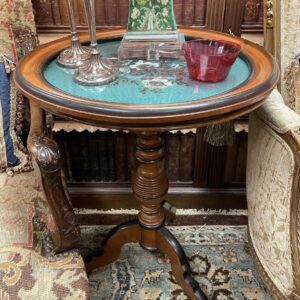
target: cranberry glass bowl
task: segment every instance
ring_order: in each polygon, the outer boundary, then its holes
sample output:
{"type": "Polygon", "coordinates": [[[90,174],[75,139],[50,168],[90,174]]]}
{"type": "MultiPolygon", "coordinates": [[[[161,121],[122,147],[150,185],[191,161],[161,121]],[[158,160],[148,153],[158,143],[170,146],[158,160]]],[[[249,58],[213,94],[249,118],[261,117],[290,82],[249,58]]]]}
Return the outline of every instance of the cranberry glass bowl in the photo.
{"type": "Polygon", "coordinates": [[[235,43],[221,40],[212,40],[201,39],[197,40],[192,40],[184,43],[183,48],[185,52],[185,57],[190,77],[195,80],[203,81],[208,82],[216,82],[224,80],[227,76],[233,64],[238,56],[241,49],[241,46],[235,43]]]}

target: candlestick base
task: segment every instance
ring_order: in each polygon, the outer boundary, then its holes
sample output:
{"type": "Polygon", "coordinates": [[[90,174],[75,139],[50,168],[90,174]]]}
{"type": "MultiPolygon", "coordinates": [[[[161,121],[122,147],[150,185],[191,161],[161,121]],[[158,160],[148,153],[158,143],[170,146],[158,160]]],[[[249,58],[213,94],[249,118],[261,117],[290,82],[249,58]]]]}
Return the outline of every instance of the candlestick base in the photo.
{"type": "Polygon", "coordinates": [[[80,66],[88,59],[90,55],[90,51],[91,51],[89,47],[81,46],[78,36],[76,35],[77,36],[72,36],[71,41],[71,47],[68,48],[62,51],[57,58],[57,62],[61,65],[65,67],[72,68],[76,68],[80,66]]]}
{"type": "Polygon", "coordinates": [[[75,72],[74,76],[74,80],[79,83],[85,85],[100,85],[105,84],[111,82],[115,80],[117,75],[117,70],[113,66],[112,62],[102,60],[101,56],[98,50],[92,49],[89,59],[85,61],[83,65],[78,68],[75,72]]]}

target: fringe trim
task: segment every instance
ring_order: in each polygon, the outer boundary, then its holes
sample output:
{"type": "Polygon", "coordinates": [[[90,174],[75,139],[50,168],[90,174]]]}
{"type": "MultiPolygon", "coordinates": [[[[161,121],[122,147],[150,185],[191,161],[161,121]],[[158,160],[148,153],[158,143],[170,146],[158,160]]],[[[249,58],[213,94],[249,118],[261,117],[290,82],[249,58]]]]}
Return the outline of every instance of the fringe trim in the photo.
{"type": "MultiPolygon", "coordinates": [[[[165,227],[170,229],[170,231],[177,232],[177,234],[186,232],[186,230],[197,230],[198,232],[202,232],[206,230],[208,230],[213,233],[217,234],[226,230],[242,230],[243,234],[245,231],[245,235],[241,236],[241,242],[246,244],[244,245],[247,245],[248,240],[246,232],[247,232],[248,225],[209,225],[205,224],[203,225],[165,225],[165,227]]],[[[109,231],[115,227],[117,226],[115,225],[81,225],[80,228],[82,230],[82,234],[93,233],[93,232],[97,234],[97,236],[103,236],[101,235],[106,236],[109,231]]],[[[182,246],[184,246],[184,243],[182,243],[182,246]]],[[[279,299],[282,300],[284,299],[279,299]]]]}
{"type": "Polygon", "coordinates": [[[298,60],[293,60],[287,68],[285,69],[284,73],[284,77],[283,79],[285,84],[286,94],[287,98],[286,103],[289,107],[299,113],[300,113],[300,68],[298,60]]]}
{"type": "MultiPolygon", "coordinates": [[[[126,130],[122,130],[110,128],[105,128],[93,126],[90,125],[77,122],[67,121],[67,122],[63,120],[61,121],[57,121],[57,119],[54,123],[52,120],[52,126],[48,127],[51,128],[53,132],[57,132],[64,131],[69,133],[70,132],[74,131],[78,132],[82,132],[87,131],[93,133],[99,131],[109,131],[116,132],[120,131],[125,132],[129,132],[126,130]]],[[[173,134],[177,133],[178,132],[185,134],[191,133],[196,134],[197,130],[196,128],[193,128],[189,129],[176,130],[168,131],[173,134]]]]}
{"type": "Polygon", "coordinates": [[[21,140],[20,135],[22,132],[22,124],[24,112],[24,100],[21,94],[16,89],[12,74],[15,69],[15,63],[7,57],[3,55],[0,55],[0,59],[4,62],[6,71],[9,74],[11,74],[10,79],[10,102],[11,100],[10,109],[10,122],[9,131],[12,138],[13,144],[14,152],[20,161],[20,164],[14,167],[7,167],[5,170],[8,176],[12,176],[16,173],[19,173],[25,171],[30,171],[34,169],[31,162],[31,158],[23,144],[21,140]]]}
{"type": "MultiPolygon", "coordinates": [[[[7,164],[7,159],[5,146],[4,144],[0,146],[0,172],[1,172],[5,171],[7,164]]],[[[4,136],[4,130],[3,126],[0,126],[0,136],[4,136]]],[[[2,106],[0,103],[0,115],[2,115],[2,106]]]]}
{"type": "Polygon", "coordinates": [[[5,55],[4,54],[0,54],[0,62],[3,62],[4,64],[5,70],[7,74],[10,74],[15,70],[16,64],[14,61],[5,55]]]}
{"type": "Polygon", "coordinates": [[[291,109],[295,109],[295,94],[294,75],[294,70],[296,66],[296,61],[292,61],[290,65],[285,69],[284,74],[284,79],[283,77],[286,86],[287,98],[286,103],[291,109]]]}
{"type": "MultiPolygon", "coordinates": [[[[217,210],[205,209],[176,209],[176,215],[220,215],[237,216],[239,215],[248,216],[248,211],[246,210],[233,209],[227,210],[221,210],[215,209],[217,210]]],[[[76,214],[105,214],[110,215],[115,214],[119,214],[136,215],[139,211],[135,209],[114,209],[108,210],[90,209],[74,208],[75,215],[76,214]]]]}

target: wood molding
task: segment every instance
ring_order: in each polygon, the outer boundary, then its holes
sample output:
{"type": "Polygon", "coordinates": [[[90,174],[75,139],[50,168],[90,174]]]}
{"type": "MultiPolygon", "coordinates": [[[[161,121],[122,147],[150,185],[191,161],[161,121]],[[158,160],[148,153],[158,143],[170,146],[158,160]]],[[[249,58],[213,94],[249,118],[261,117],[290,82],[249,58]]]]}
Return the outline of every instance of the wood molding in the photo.
{"type": "Polygon", "coordinates": [[[291,196],[291,205],[290,228],[291,249],[292,257],[292,264],[294,284],[294,289],[293,291],[295,299],[300,299],[300,137],[299,133],[292,130],[282,136],[283,138],[288,144],[293,152],[295,165],[293,172],[293,180],[291,196]]]}
{"type": "MultiPolygon", "coordinates": [[[[245,188],[224,188],[220,189],[208,188],[195,188],[190,185],[184,184],[181,187],[172,185],[170,187],[166,199],[178,208],[190,208],[199,209],[203,208],[208,209],[245,209],[247,208],[245,188]]],[[[120,187],[118,188],[113,187],[113,184],[104,184],[102,185],[98,183],[90,184],[82,184],[70,183],[68,188],[72,201],[74,207],[81,208],[94,208],[107,210],[112,209],[117,209],[121,208],[128,209],[139,208],[133,196],[130,184],[120,183],[120,187]]]]}
{"type": "Polygon", "coordinates": [[[280,61],[279,51],[280,43],[280,1],[278,0],[264,0],[264,46],[267,51],[268,51],[280,61]]]}

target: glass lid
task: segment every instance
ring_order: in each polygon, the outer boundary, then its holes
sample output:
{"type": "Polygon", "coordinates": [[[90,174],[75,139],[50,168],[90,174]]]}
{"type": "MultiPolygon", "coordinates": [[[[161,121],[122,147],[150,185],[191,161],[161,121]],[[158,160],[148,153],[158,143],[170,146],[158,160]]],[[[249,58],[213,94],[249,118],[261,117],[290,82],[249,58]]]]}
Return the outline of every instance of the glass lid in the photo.
{"type": "MultiPolygon", "coordinates": [[[[118,79],[111,83],[100,86],[86,86],[76,83],[73,79],[74,69],[65,68],[58,65],[55,58],[46,65],[43,71],[44,78],[54,87],[66,93],[79,97],[97,101],[102,101],[114,103],[141,105],[174,104],[197,100],[225,93],[247,82],[251,74],[251,68],[248,62],[240,56],[235,62],[227,78],[223,81],[215,83],[206,83],[190,79],[185,60],[163,59],[156,61],[148,61],[140,59],[135,59],[123,61],[119,67],[118,79]]],[[[117,51],[121,41],[107,41],[101,43],[99,46],[103,57],[117,57],[117,51]]]]}

